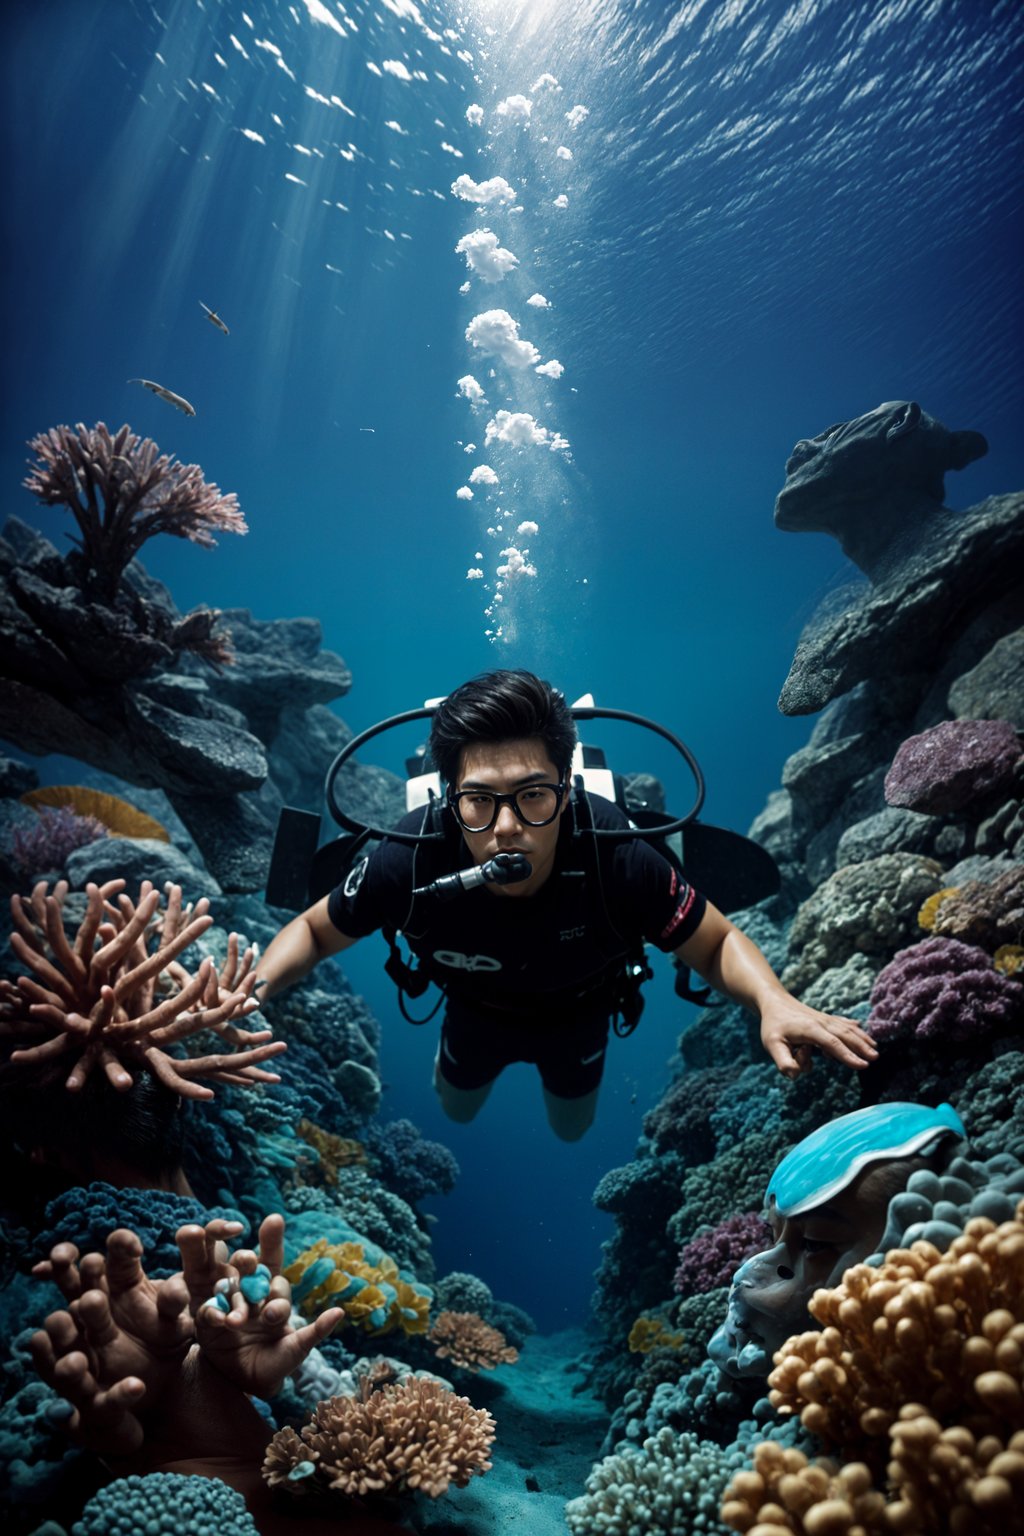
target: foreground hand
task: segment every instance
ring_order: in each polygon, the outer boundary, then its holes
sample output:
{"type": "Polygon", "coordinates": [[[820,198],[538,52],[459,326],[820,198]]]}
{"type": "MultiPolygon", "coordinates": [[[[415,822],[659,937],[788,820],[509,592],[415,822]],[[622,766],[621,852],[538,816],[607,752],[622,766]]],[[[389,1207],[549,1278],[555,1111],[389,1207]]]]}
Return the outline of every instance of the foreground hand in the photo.
{"type": "Polygon", "coordinates": [[[872,1037],[855,1021],[813,1010],[788,995],[764,1007],[761,1019],[761,1040],[766,1051],[782,1074],[792,1080],[812,1067],[812,1049],[816,1047],[846,1066],[861,1070],[877,1059],[878,1051],[872,1037]]]}
{"type": "MultiPolygon", "coordinates": [[[[285,1378],[296,1370],[317,1343],[327,1337],[343,1315],[340,1308],[330,1309],[305,1327],[292,1328],[290,1286],[282,1273],[284,1221],[280,1215],[270,1215],[263,1220],[258,1235],[259,1251],[238,1250],[224,1263],[215,1257],[205,1272],[214,1276],[214,1285],[207,1289],[204,1304],[195,1309],[196,1335],[204,1359],[236,1386],[262,1397],[278,1392],[285,1378]],[[213,1302],[213,1290],[220,1293],[221,1303],[213,1302]]],[[[184,1229],[177,1235],[188,1274],[187,1249],[194,1248],[193,1284],[198,1277],[199,1244],[194,1234],[202,1229],[184,1229]]]]}
{"type": "Polygon", "coordinates": [[[137,1412],[146,1396],[154,1405],[164,1391],[176,1382],[193,1336],[193,1325],[187,1311],[188,1294],[180,1275],[164,1281],[151,1281],[141,1265],[142,1245],[135,1232],[120,1228],[108,1237],[106,1254],[90,1253],[79,1260],[79,1252],[71,1243],[58,1244],[32,1271],[38,1278],[52,1280],[61,1291],[69,1307],[51,1314],[30,1341],[33,1361],[38,1374],[73,1407],[67,1428],[77,1442],[104,1454],[128,1454],[142,1445],[143,1429],[137,1412]]]}

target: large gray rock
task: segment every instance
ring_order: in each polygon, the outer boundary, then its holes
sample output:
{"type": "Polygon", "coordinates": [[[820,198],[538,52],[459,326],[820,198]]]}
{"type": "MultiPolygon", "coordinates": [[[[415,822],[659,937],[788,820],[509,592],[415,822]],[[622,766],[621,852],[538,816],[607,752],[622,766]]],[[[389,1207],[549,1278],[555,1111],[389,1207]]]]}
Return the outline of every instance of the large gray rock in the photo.
{"type": "Polygon", "coordinates": [[[957,679],[949,690],[948,701],[950,713],[957,719],[1000,719],[1008,721],[1024,735],[1024,629],[1019,629],[998,640],[989,652],[970,670],[957,679]]]}
{"type": "Polygon", "coordinates": [[[129,730],[134,759],[147,763],[154,778],[159,764],[160,777],[157,782],[170,793],[230,794],[259,787],[267,777],[267,763],[259,741],[251,734],[224,723],[205,720],[170,709],[150,698],[138,687],[125,695],[125,726],[129,730]]]}
{"type": "Polygon", "coordinates": [[[225,796],[209,799],[193,795],[170,793],[171,803],[200,848],[207,866],[223,890],[233,892],[250,892],[265,887],[277,824],[253,795],[225,796]]]}
{"type": "Polygon", "coordinates": [[[895,807],[886,808],[848,827],[839,840],[836,852],[836,863],[840,866],[856,864],[886,853],[905,852],[931,854],[943,823],[935,817],[895,807]]]}
{"type": "Polygon", "coordinates": [[[923,691],[949,649],[980,608],[1024,587],[1024,494],[997,496],[959,515],[943,506],[944,475],[988,451],[982,436],[972,432],[950,432],[912,402],[893,402],[796,445],[786,467],[787,479],[776,501],[775,524],[786,531],[830,533],[868,577],[868,584],[829,598],[804,632],[778,705],[785,714],[812,713],[866,679],[911,679],[923,691]]]}
{"type": "Polygon", "coordinates": [[[150,880],[159,890],[169,881],[181,886],[186,899],[219,895],[220,887],[209,873],[196,867],[173,844],[154,839],[112,837],[98,840],[72,853],[66,863],[67,876],[74,889],[82,890],[90,880],[100,884],[110,879],[126,879],[128,893],[134,896],[142,880],[150,880]]]}
{"type": "MultiPolygon", "coordinates": [[[[339,656],[321,649],[322,628],[314,618],[256,620],[248,609],[221,610],[221,622],[230,635],[235,662],[221,671],[210,685],[218,698],[240,710],[261,740],[268,743],[277,733],[282,711],[308,708],[316,704],[324,704],[349,692],[352,674],[339,656]]],[[[200,671],[199,663],[185,660],[183,670],[200,671]]]]}

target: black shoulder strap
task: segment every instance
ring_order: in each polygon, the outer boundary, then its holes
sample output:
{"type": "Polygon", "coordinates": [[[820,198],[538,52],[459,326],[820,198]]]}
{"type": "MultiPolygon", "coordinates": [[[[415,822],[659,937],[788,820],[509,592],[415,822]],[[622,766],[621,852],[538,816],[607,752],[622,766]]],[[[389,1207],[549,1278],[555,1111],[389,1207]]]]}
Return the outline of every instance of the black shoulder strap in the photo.
{"type": "MultiPolygon", "coordinates": [[[[389,948],[389,957],[384,966],[385,972],[398,988],[399,1009],[406,1021],[415,1025],[427,1024],[435,1016],[445,997],[443,989],[431,1011],[423,1018],[413,1018],[406,1008],[406,998],[417,999],[425,993],[431,980],[422,966],[415,965],[403,956],[397,942],[398,927],[386,923],[381,930],[389,948]]],[[[433,864],[442,862],[436,856],[443,848],[443,832],[442,805],[431,790],[420,827],[420,833],[433,832],[439,837],[439,844],[417,844],[414,849],[410,882],[409,905],[400,930],[405,931],[411,922],[416,900],[414,893],[421,882],[423,859],[430,861],[429,879],[422,883],[428,883],[444,870],[434,871],[433,864]]]]}

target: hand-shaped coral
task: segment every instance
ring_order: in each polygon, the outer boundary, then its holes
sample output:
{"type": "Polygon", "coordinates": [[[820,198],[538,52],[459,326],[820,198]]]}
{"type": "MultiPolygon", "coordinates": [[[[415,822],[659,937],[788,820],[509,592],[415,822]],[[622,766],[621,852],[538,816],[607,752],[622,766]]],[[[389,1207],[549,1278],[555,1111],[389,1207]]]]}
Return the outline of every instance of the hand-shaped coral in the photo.
{"type": "Polygon", "coordinates": [[[59,881],[51,895],[46,882],[38,883],[29,898],[13,896],[11,945],[19,961],[33,974],[0,983],[0,1037],[17,1040],[42,1037],[41,1043],[14,1049],[11,1061],[43,1065],[65,1055],[75,1057],[65,1087],[78,1092],[97,1065],[117,1090],[132,1087],[131,1070],[148,1070],[167,1087],[186,1098],[212,1098],[213,1090],[196,1080],[204,1078],[243,1086],[278,1078],[257,1064],[285,1049],[285,1043],[270,1041],[270,1031],[246,1032],[231,1022],[254,1011],[254,950],[240,955],[237,936],[230,937],[227,957],[219,973],[208,956],[191,975],[177,958],[213,923],[205,897],[192,908],[183,907],[181,887],[168,884],[166,909],[151,882],[142,882],[137,903],[123,893],[125,880],[112,880],[100,886],[88,883],[86,913],[72,941],[64,930],[64,907],[68,884],[59,881]],[[214,1031],[228,1047],[220,1053],[188,1057],[170,1055],[166,1048],[204,1031],[214,1031]]]}

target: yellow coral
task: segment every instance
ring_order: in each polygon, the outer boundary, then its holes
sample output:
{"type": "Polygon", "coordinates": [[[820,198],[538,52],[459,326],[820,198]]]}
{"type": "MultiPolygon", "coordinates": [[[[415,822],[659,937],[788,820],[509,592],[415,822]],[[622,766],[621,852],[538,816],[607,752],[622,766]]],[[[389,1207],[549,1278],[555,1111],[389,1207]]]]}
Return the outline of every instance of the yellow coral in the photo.
{"type": "Polygon", "coordinates": [[[321,1166],[325,1183],[332,1186],[338,1183],[338,1170],[342,1167],[364,1164],[366,1160],[365,1149],[360,1142],[328,1132],[307,1118],[303,1118],[297,1125],[298,1134],[315,1150],[321,1166]]]}
{"type": "Polygon", "coordinates": [[[959,887],[943,888],[929,896],[922,906],[918,914],[918,922],[920,927],[928,931],[934,931],[938,917],[940,907],[946,899],[956,895],[959,891],[959,887]]]}
{"type": "Polygon", "coordinates": [[[111,836],[170,841],[169,834],[161,823],[117,796],[82,786],[53,785],[39,787],[20,796],[20,802],[37,810],[41,808],[69,808],[78,815],[95,817],[106,827],[111,836]]]}
{"type": "Polygon", "coordinates": [[[993,959],[995,969],[1005,975],[1012,976],[1024,971],[1024,946],[1013,944],[1000,945],[995,952],[993,959]]]}
{"type": "Polygon", "coordinates": [[[682,1349],[685,1343],[685,1333],[669,1333],[662,1318],[653,1318],[641,1315],[633,1324],[628,1337],[628,1347],[631,1352],[639,1352],[647,1354],[657,1349],[665,1349],[675,1351],[682,1349]]]}
{"type": "Polygon", "coordinates": [[[293,1299],[307,1318],[335,1306],[344,1311],[344,1326],[356,1326],[373,1337],[399,1328],[408,1335],[426,1333],[429,1317],[430,1297],[402,1279],[393,1260],[383,1254],[376,1266],[367,1262],[363,1245],[352,1241],[333,1245],[322,1238],[295,1259],[283,1272],[293,1287],[293,1299]]]}

